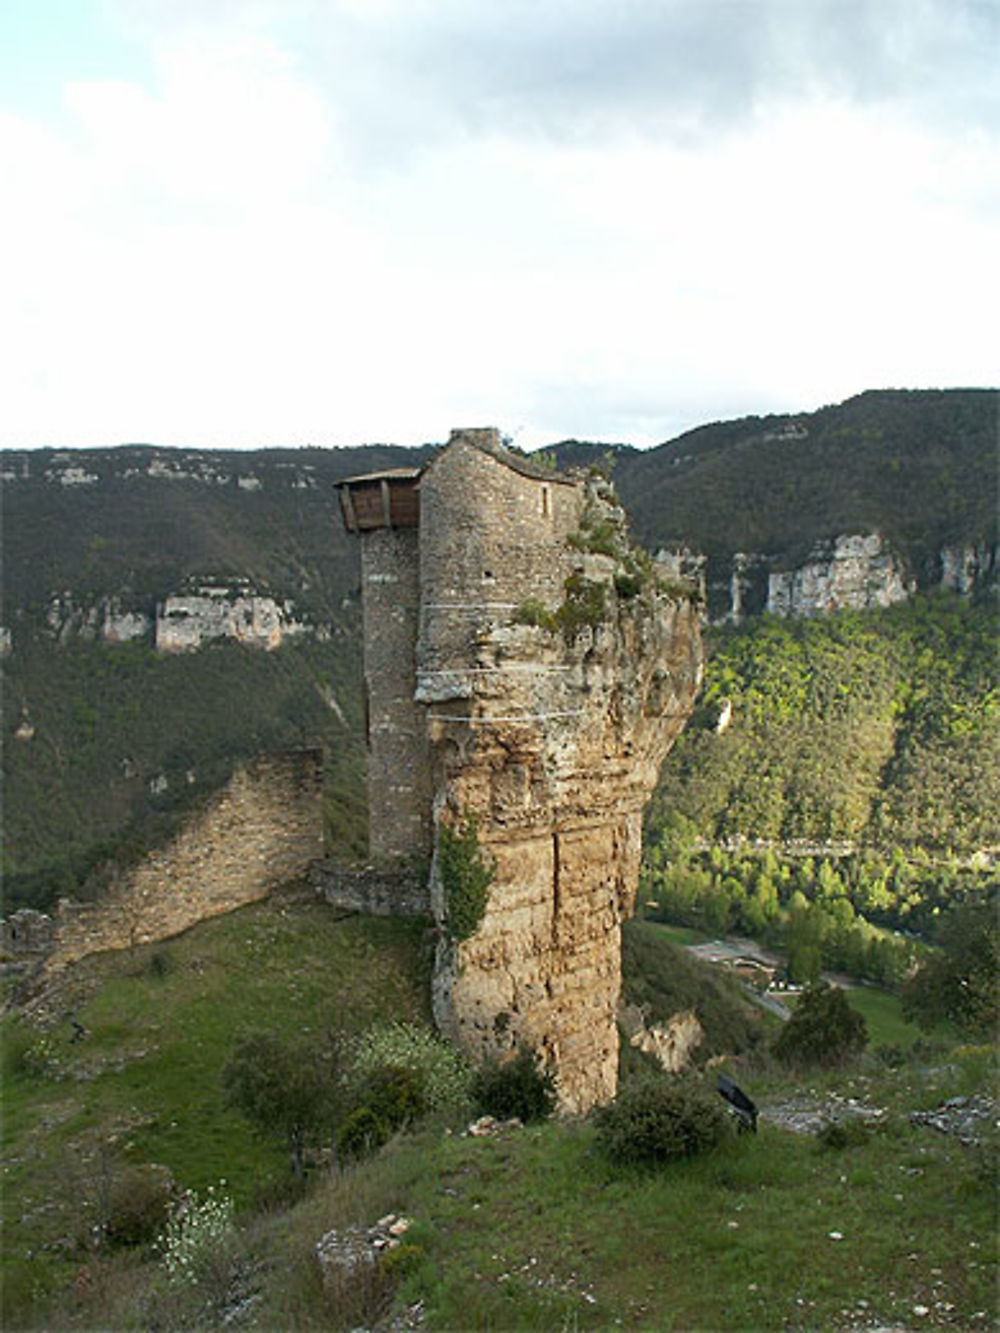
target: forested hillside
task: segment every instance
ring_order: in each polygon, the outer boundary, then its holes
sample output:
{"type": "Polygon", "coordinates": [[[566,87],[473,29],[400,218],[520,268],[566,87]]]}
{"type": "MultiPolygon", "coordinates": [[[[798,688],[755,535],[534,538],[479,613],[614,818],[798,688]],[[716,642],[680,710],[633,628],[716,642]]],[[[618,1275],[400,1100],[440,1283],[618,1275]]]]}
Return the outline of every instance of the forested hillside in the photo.
{"type": "Polygon", "coordinates": [[[657,810],[685,816],[704,839],[848,841],[860,845],[898,845],[964,853],[1000,844],[1000,693],[996,676],[996,621],[994,607],[940,594],[878,612],[841,614],[825,619],[782,621],[769,617],[712,633],[713,648],[697,712],[667,760],[656,800],[657,810]]]}
{"type": "Polygon", "coordinates": [[[996,540],[997,450],[1000,398],[995,390],[872,391],[813,413],[745,419],[701,427],[655,449],[621,458],[615,478],[638,537],[649,546],[687,545],[712,557],[740,552],[764,552],[781,557],[786,567],[799,562],[818,539],[851,532],[880,531],[922,583],[934,582],[936,556],[946,546],[996,540]]]}
{"type": "Polygon", "coordinates": [[[783,950],[794,980],[810,981],[825,967],[896,986],[909,974],[918,956],[914,938],[934,939],[954,907],[996,901],[1000,881],[994,864],[1000,843],[1000,696],[996,674],[996,621],[993,607],[939,594],[880,612],[842,613],[829,619],[782,622],[767,618],[716,634],[698,711],[668,758],[648,816],[644,892],[654,916],[720,934],[735,930],[783,950]]]}
{"type": "MultiPolygon", "coordinates": [[[[332,483],[347,475],[425,461],[431,446],[420,449],[198,451],[132,446],[105,450],[3,453],[4,867],[6,903],[49,905],[58,894],[93,892],[95,865],[146,845],[244,758],[264,749],[319,740],[328,753],[328,837],[331,848],[350,856],[365,844],[357,551],[344,532],[332,483]],[[208,581],[268,597],[285,609],[296,630],[272,653],[221,638],[187,654],[157,653],[151,627],[129,642],[114,642],[105,627],[131,615],[149,627],[164,600],[208,581]]],[[[704,838],[838,838],[966,852],[998,842],[993,625],[989,608],[935,599],[879,617],[841,616],[825,623],[751,623],[742,630],[712,629],[713,658],[701,707],[666,770],[660,808],[682,812],[704,838]],[[733,723],[720,737],[713,732],[723,698],[732,700],[733,723]]],[[[984,390],[870,393],[816,413],[717,423],[647,452],[566,441],[546,451],[559,466],[610,466],[638,534],[651,550],[683,544],[724,562],[739,551],[761,551],[784,563],[838,532],[882,531],[916,580],[930,589],[941,582],[938,556],[943,546],[991,550],[995,568],[997,393],[984,390]]]]}

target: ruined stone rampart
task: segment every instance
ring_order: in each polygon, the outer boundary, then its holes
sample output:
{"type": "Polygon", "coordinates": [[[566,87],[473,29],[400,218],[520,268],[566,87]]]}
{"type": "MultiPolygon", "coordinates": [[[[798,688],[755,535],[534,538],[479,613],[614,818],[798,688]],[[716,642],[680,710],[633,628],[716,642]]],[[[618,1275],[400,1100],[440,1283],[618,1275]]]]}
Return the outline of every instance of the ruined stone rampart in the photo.
{"type": "MultiPolygon", "coordinates": [[[[171,842],[149,854],[94,904],[62,900],[52,922],[43,968],[56,971],[90,954],[166,939],[201,921],[266,896],[272,888],[302,873],[322,852],[322,754],[317,750],[305,750],[255,760],[238,769],[225,787],[188,820],[171,842]]],[[[8,922],[4,934],[7,945],[11,927],[8,922]]]]}
{"type": "Polygon", "coordinates": [[[359,868],[343,868],[328,862],[316,862],[310,869],[310,881],[314,889],[332,906],[347,911],[379,916],[429,917],[431,913],[427,869],[390,868],[371,866],[359,868]]]}

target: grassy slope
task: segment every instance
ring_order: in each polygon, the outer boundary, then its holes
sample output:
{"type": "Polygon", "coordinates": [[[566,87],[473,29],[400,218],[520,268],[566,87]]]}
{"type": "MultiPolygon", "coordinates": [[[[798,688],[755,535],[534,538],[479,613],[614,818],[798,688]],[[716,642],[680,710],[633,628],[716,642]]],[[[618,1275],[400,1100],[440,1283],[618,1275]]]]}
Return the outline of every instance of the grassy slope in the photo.
{"type": "Polygon", "coordinates": [[[15,1262],[61,1236],[75,1237],[98,1195],[103,1158],[114,1171],[129,1163],[158,1162],[168,1167],[182,1187],[199,1189],[225,1178],[240,1206],[286,1170],[281,1145],[254,1137],[245,1119],[223,1105],[219,1074],[237,1033],[248,1030],[322,1034],[330,1028],[357,1031],[376,1021],[428,1019],[429,990],[425,922],[340,917],[326,905],[275,898],[203,924],[163,945],[97,957],[75,968],[30,1026],[7,1020],[4,1044],[10,1051],[27,1036],[38,1041],[38,1018],[53,1055],[46,1076],[8,1072],[4,1089],[3,1151],[6,1161],[3,1200],[7,1258],[15,1262]],[[71,1016],[88,1029],[85,1041],[71,1045],[71,1016]],[[159,976],[152,959],[165,958],[167,970],[159,976]]]}
{"type": "MultiPolygon", "coordinates": [[[[849,1327],[875,1314],[904,1323],[917,1302],[931,1308],[930,1326],[976,1327],[975,1312],[991,1309],[991,1195],[977,1183],[972,1156],[955,1142],[909,1125],[906,1113],[983,1081],[972,1056],[886,1074],[873,1063],[849,1075],[789,1080],[764,1064],[742,1066],[739,1076],[762,1105],[833,1088],[890,1109],[890,1128],[866,1144],[836,1153],[774,1128],[733,1142],[716,1157],[674,1166],[653,1176],[615,1172],[600,1158],[587,1124],[534,1128],[489,1142],[442,1134],[441,1125],[399,1139],[378,1158],[333,1180],[319,1173],[308,1198],[286,1211],[244,1216],[237,1244],[261,1298],[248,1325],[259,1329],[332,1328],[360,1323],[356,1310],[338,1312],[317,1282],[312,1247],[327,1229],[401,1210],[414,1218],[412,1262],[397,1299],[426,1302],[430,1328],[775,1328],[849,1327]]],[[[427,1016],[427,954],[420,924],[339,917],[328,908],[276,899],[206,924],[160,948],[169,964],[161,977],[152,966],[153,950],[100,958],[77,970],[48,1019],[58,1077],[17,1074],[6,1081],[4,1121],[6,1254],[13,1295],[49,1282],[59,1294],[36,1314],[46,1328],[148,1327],[154,1311],[165,1328],[174,1327],[153,1265],[129,1254],[104,1262],[59,1241],[85,1231],[100,1188],[103,1163],[161,1161],[185,1186],[200,1188],[224,1178],[242,1207],[286,1170],[280,1145],[254,1138],[244,1120],[222,1106],[217,1075],[236,1032],[258,1026],[295,1032],[427,1016]],[[91,1034],[80,1045],[69,1044],[68,1012],[76,1014],[91,1034]],[[86,1263],[88,1283],[64,1286],[86,1263]]],[[[663,975],[675,957],[662,932],[641,923],[629,933],[656,941],[648,950],[629,949],[629,986],[664,993],[678,981],[663,975]]],[[[704,969],[695,968],[675,1000],[688,1005],[704,992],[704,969]]]]}
{"type": "MultiPolygon", "coordinates": [[[[931,1308],[930,1326],[976,1327],[976,1312],[993,1312],[991,1198],[974,1180],[963,1148],[910,1126],[898,1111],[887,1130],[865,1145],[840,1152],[818,1150],[815,1141],[764,1126],[758,1136],[735,1140],[716,1156],[672,1166],[651,1176],[612,1171],[597,1153],[588,1126],[534,1128],[496,1143],[424,1137],[413,1144],[401,1144],[371,1169],[361,1199],[351,1198],[353,1181],[332,1188],[310,1225],[326,1225],[345,1205],[348,1216],[394,1209],[417,1219],[412,1238],[427,1254],[403,1295],[428,1302],[431,1327],[448,1329],[527,1328],[790,1329],[865,1326],[873,1316],[909,1325],[915,1304],[931,1308]]],[[[931,1104],[952,1086],[913,1075],[890,1092],[897,1106],[931,1104]]],[[[888,1088],[858,1079],[853,1091],[885,1101],[888,1088]]]]}

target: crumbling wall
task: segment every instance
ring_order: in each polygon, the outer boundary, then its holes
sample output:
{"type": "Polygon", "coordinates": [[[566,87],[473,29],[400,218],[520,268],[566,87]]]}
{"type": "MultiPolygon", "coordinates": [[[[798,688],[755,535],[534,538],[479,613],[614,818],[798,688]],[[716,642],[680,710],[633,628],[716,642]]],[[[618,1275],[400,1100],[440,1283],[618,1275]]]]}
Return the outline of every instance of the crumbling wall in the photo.
{"type": "Polygon", "coordinates": [[[112,949],[121,949],[170,937],[201,921],[266,896],[272,888],[302,873],[322,852],[322,754],[315,749],[256,759],[238,769],[228,784],[188,820],[171,842],[149,854],[96,903],[81,904],[62,899],[55,917],[51,950],[45,960],[46,970],[60,969],[89,954],[112,949]]]}

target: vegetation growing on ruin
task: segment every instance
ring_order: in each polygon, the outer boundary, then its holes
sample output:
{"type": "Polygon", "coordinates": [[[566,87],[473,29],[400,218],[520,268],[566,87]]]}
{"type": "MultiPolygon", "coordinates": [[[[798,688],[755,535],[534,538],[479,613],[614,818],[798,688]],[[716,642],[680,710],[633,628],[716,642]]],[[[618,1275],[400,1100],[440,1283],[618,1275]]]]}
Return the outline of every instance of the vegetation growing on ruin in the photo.
{"type": "Polygon", "coordinates": [[[566,579],[564,585],[565,598],[554,611],[548,610],[537,598],[526,599],[515,608],[512,617],[514,623],[546,629],[551,632],[562,631],[570,638],[585,628],[595,629],[606,620],[608,611],[608,584],[587,578],[580,572],[575,572],[566,579]]]}
{"type": "Polygon", "coordinates": [[[565,580],[565,598],[554,614],[554,625],[570,637],[585,628],[595,629],[605,621],[608,612],[607,597],[607,584],[586,578],[582,573],[576,572],[565,580]]]}
{"type": "Polygon", "coordinates": [[[477,931],[484,917],[494,876],[493,860],[480,847],[478,837],[478,822],[472,815],[461,819],[453,828],[444,822],[439,826],[437,855],[445,906],[445,927],[451,939],[458,942],[468,939],[477,931]]]}
{"type": "Polygon", "coordinates": [[[566,541],[574,550],[594,554],[602,554],[617,559],[622,554],[624,545],[623,534],[620,527],[607,519],[594,521],[587,523],[585,514],[585,520],[580,530],[569,534],[566,541]]]}
{"type": "Polygon", "coordinates": [[[548,610],[541,601],[536,598],[527,598],[515,608],[512,618],[515,624],[548,629],[552,629],[554,625],[553,613],[548,610]]]}

